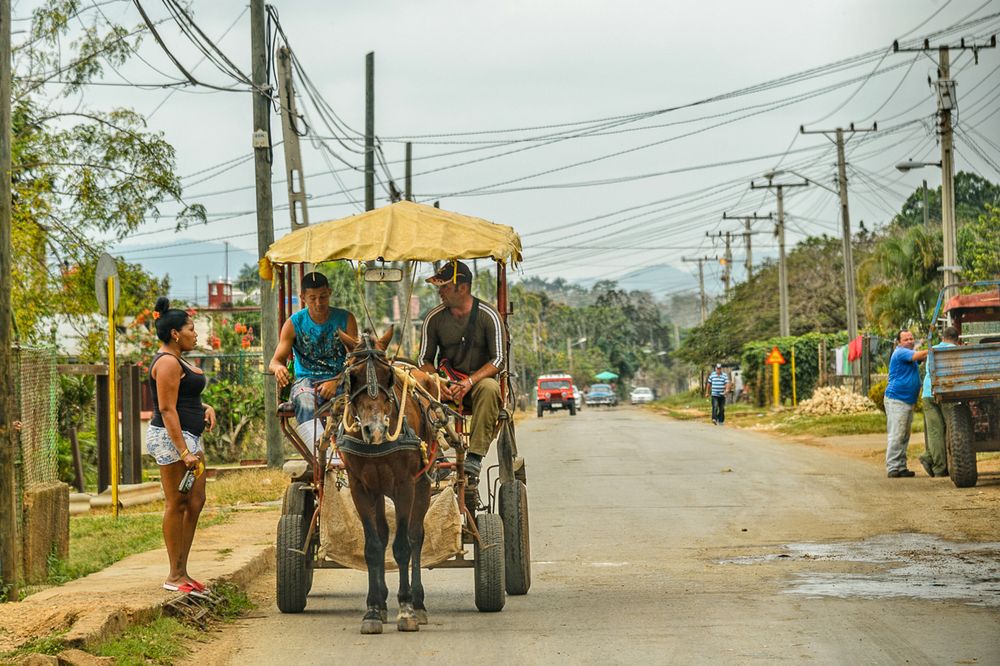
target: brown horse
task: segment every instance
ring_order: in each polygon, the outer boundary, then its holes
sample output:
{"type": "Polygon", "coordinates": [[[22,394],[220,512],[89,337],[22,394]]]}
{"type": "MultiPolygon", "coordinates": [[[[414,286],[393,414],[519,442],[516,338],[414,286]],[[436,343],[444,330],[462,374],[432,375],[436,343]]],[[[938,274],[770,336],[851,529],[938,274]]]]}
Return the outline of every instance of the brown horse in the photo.
{"type": "MultiPolygon", "coordinates": [[[[395,505],[396,531],[392,548],[400,577],[398,594],[399,610],[396,627],[401,631],[414,631],[427,622],[420,559],[424,536],[423,522],[430,502],[430,481],[425,472],[420,442],[434,442],[433,433],[419,401],[396,375],[385,353],[393,334],[392,327],[377,341],[373,334],[363,334],[357,340],[341,331],[339,335],[349,353],[343,375],[348,401],[336,442],[348,473],[352,497],[362,522],[365,539],[364,553],[368,571],[367,609],[362,621],[361,634],[378,634],[386,620],[388,590],[385,580],[385,554],[389,533],[383,497],[389,497],[395,505]]],[[[426,376],[417,380],[426,383],[426,376]]]]}

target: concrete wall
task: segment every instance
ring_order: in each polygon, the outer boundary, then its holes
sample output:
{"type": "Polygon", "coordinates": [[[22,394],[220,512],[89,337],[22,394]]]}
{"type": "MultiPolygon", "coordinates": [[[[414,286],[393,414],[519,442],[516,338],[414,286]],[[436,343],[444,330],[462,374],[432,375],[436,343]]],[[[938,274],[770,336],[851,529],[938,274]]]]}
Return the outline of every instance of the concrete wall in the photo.
{"type": "Polygon", "coordinates": [[[61,482],[51,482],[32,486],[24,491],[23,558],[25,579],[29,584],[44,581],[48,575],[48,564],[50,553],[61,559],[68,558],[69,542],[69,486],[61,482]]]}

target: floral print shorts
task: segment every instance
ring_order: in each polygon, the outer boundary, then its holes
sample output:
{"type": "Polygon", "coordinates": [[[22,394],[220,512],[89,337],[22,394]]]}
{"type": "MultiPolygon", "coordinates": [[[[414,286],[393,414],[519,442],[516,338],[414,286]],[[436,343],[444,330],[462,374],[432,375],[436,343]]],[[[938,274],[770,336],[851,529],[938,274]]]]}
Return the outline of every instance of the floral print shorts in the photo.
{"type": "MultiPolygon", "coordinates": [[[[147,453],[153,457],[158,465],[169,465],[180,461],[179,453],[165,428],[150,425],[147,432],[146,445],[147,453]]],[[[200,442],[200,437],[186,431],[182,431],[183,438],[190,453],[195,454],[201,451],[200,442]]]]}

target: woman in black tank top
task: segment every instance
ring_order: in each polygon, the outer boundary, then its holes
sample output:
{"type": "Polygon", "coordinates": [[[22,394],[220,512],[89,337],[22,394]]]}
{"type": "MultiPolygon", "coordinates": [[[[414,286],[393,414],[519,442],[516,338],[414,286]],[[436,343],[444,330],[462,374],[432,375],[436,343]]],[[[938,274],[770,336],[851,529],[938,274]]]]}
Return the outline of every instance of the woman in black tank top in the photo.
{"type": "Polygon", "coordinates": [[[205,586],[187,574],[187,564],[198,519],[205,502],[205,475],[201,474],[186,494],[178,489],[187,470],[204,470],[204,453],[200,444],[200,436],[206,427],[210,430],[214,427],[216,418],[214,410],[201,402],[201,393],[206,384],[205,373],[181,358],[181,353],[195,349],[197,337],[191,317],[183,310],[169,309],[169,300],[161,296],[154,309],[157,334],[162,343],[149,369],[154,409],[147,439],[147,450],[157,461],[166,502],[163,520],[163,533],[169,560],[169,573],[163,585],[167,590],[187,592],[203,592],[205,586]]]}

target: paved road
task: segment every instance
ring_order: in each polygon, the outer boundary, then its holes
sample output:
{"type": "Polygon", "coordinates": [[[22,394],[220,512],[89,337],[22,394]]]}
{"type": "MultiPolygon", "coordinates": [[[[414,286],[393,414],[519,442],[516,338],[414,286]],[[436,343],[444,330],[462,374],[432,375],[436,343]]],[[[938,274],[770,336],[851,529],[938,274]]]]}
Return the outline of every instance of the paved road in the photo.
{"type": "MultiPolygon", "coordinates": [[[[878,466],[752,433],[703,423],[668,421],[645,410],[628,407],[531,418],[518,426],[519,446],[527,460],[534,584],[527,596],[510,598],[500,614],[480,614],[474,609],[471,570],[427,572],[425,582],[431,622],[416,634],[399,634],[391,623],[381,637],[358,634],[366,586],[363,573],[319,571],[304,614],[282,616],[271,604],[227,635],[230,664],[432,661],[504,663],[809,663],[838,664],[1000,663],[1000,544],[978,544],[959,555],[949,552],[963,546],[938,541],[925,526],[946,524],[951,513],[937,501],[948,489],[928,479],[886,480],[878,466]]],[[[394,585],[390,579],[390,613],[394,602],[394,585]]]]}

